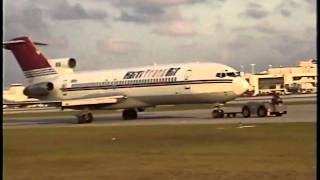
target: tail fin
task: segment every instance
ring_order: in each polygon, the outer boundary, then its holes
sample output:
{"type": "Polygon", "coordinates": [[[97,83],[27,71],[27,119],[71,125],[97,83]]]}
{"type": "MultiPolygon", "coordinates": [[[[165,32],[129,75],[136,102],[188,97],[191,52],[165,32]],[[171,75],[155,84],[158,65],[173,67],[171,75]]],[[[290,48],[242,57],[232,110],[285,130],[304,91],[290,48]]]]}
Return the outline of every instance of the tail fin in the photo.
{"type": "Polygon", "coordinates": [[[47,45],[43,43],[32,42],[28,37],[19,37],[3,43],[3,48],[10,50],[14,55],[23,71],[26,78],[34,78],[36,77],[52,75],[57,73],[50,65],[47,59],[35,46],[36,45],[47,45]]]}

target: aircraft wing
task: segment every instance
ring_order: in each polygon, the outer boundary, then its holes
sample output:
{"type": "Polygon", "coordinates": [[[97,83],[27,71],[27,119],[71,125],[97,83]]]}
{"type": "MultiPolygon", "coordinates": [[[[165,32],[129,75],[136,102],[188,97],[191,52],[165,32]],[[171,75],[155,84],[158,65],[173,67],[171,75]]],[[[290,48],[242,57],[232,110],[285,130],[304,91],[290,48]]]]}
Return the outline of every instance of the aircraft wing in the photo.
{"type": "Polygon", "coordinates": [[[29,105],[42,104],[58,104],[62,102],[60,101],[43,101],[36,100],[32,101],[5,101],[4,100],[3,105],[10,105],[8,106],[13,105],[25,106],[29,105]]]}
{"type": "Polygon", "coordinates": [[[87,106],[102,105],[113,104],[117,103],[122,100],[126,99],[127,98],[123,95],[115,95],[113,96],[101,97],[97,97],[85,98],[77,99],[65,100],[61,102],[61,106],[64,108],[73,108],[79,106],[87,106]]]}
{"type": "Polygon", "coordinates": [[[121,101],[126,99],[126,96],[121,94],[105,94],[103,95],[99,95],[95,97],[86,97],[75,99],[66,100],[58,101],[31,101],[11,102],[4,102],[3,105],[14,106],[20,106],[22,107],[30,105],[44,104],[48,104],[59,107],[64,108],[77,109],[78,107],[89,106],[104,106],[110,104],[115,104],[121,101]]]}

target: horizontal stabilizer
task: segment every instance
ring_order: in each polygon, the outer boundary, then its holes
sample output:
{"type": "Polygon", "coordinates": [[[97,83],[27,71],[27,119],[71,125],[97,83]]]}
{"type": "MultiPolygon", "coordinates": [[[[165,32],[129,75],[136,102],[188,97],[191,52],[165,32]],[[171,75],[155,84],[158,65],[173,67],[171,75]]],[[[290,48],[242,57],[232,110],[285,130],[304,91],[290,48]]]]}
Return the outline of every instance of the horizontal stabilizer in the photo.
{"type": "Polygon", "coordinates": [[[27,42],[24,40],[11,40],[13,41],[9,41],[3,42],[3,48],[8,49],[9,49],[9,46],[14,45],[21,44],[27,42]]]}
{"type": "MultiPolygon", "coordinates": [[[[9,41],[3,42],[3,48],[6,48],[7,49],[9,45],[16,45],[24,43],[26,43],[26,41],[24,40],[11,40],[9,41]]],[[[37,42],[33,42],[33,44],[43,46],[49,45],[47,43],[37,42]]]]}
{"type": "Polygon", "coordinates": [[[3,45],[12,44],[16,44],[23,43],[27,42],[24,40],[13,40],[4,42],[3,41],[3,45]]]}
{"type": "Polygon", "coordinates": [[[37,42],[33,41],[34,44],[37,45],[44,46],[49,45],[47,43],[37,42]]]}

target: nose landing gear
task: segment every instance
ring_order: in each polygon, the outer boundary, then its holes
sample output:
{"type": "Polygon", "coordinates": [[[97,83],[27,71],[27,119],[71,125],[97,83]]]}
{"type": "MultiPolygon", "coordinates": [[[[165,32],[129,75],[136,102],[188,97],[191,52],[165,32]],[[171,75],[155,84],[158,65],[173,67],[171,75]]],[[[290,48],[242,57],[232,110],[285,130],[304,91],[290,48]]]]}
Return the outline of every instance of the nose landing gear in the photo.
{"type": "Polygon", "coordinates": [[[223,118],[224,116],[224,112],[221,108],[221,106],[224,104],[218,104],[220,105],[216,105],[213,110],[212,113],[212,118],[223,118]]]}

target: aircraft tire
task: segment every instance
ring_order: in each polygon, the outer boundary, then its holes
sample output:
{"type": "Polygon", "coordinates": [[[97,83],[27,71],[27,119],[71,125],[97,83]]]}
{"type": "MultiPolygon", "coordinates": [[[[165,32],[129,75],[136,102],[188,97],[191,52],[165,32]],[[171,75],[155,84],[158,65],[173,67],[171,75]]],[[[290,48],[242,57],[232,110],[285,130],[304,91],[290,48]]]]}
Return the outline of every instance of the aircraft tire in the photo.
{"type": "Polygon", "coordinates": [[[86,122],[86,119],[85,114],[84,114],[77,116],[78,122],[78,124],[82,124],[86,122]]]}
{"type": "Polygon", "coordinates": [[[137,119],[138,115],[137,116],[137,111],[134,109],[125,109],[122,114],[123,121],[124,120],[130,120],[137,119]]]}
{"type": "Polygon", "coordinates": [[[87,113],[86,118],[86,123],[90,123],[94,120],[93,115],[92,113],[87,113]]]}
{"type": "Polygon", "coordinates": [[[78,120],[78,124],[89,123],[91,123],[93,120],[94,119],[92,113],[88,113],[86,114],[82,114],[78,116],[77,115],[78,120]]]}

